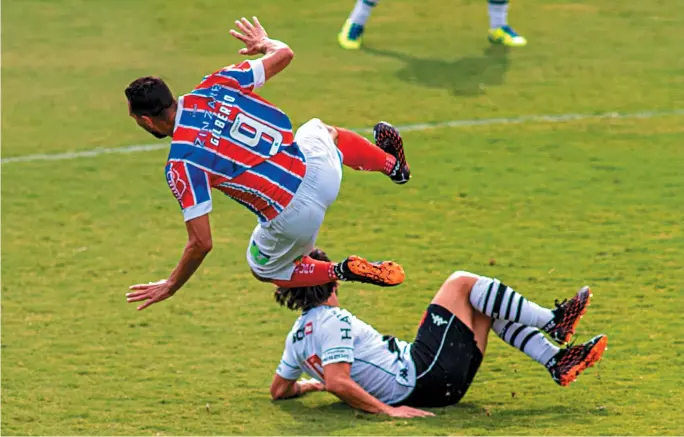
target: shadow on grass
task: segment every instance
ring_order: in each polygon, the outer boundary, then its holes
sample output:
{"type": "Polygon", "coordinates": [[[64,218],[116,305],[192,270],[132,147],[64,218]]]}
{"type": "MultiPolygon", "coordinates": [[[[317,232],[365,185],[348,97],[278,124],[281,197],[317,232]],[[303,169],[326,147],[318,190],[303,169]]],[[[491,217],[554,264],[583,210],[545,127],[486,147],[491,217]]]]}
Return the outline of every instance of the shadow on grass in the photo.
{"type": "MultiPolygon", "coordinates": [[[[453,426],[456,422],[459,428],[483,428],[489,431],[503,430],[518,427],[522,421],[531,420],[548,420],[552,423],[559,417],[567,416],[580,417],[587,413],[586,409],[562,404],[550,405],[542,407],[536,406],[529,408],[516,408],[506,409],[502,407],[495,407],[489,408],[473,403],[466,402],[447,407],[426,409],[435,413],[435,417],[416,420],[415,425],[419,427],[423,420],[426,426],[453,426]]],[[[364,413],[353,409],[341,401],[317,406],[306,405],[298,399],[273,402],[274,406],[291,415],[295,420],[295,424],[285,426],[281,431],[281,435],[328,435],[342,432],[359,425],[359,421],[380,423],[384,422],[403,421],[408,419],[397,419],[364,413]]]]}
{"type": "Polygon", "coordinates": [[[405,63],[404,67],[395,74],[398,78],[406,82],[420,84],[427,87],[448,89],[455,96],[472,96],[484,94],[487,87],[503,84],[510,65],[507,46],[491,45],[484,49],[482,56],[469,56],[454,60],[422,58],[394,51],[369,47],[361,49],[366,53],[376,56],[386,57],[399,60],[405,63]]]}

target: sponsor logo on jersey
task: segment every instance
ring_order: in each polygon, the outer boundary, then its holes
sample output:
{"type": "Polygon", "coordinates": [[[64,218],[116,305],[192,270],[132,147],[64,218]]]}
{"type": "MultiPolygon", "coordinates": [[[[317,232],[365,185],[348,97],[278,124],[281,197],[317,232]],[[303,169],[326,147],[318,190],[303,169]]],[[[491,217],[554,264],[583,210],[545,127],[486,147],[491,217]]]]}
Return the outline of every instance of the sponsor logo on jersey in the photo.
{"type": "Polygon", "coordinates": [[[166,174],[168,184],[172,192],[179,202],[182,202],[182,198],[186,190],[186,183],[181,179],[180,175],[176,170],[172,168],[166,174]]]}
{"type": "Polygon", "coordinates": [[[292,338],[293,345],[299,341],[303,340],[305,336],[304,332],[304,328],[301,328],[299,329],[293,333],[292,338]]]}
{"type": "Polygon", "coordinates": [[[324,371],[322,363],[321,358],[314,354],[307,358],[302,364],[310,370],[312,376],[317,376],[319,380],[324,381],[324,371]]]}
{"type": "Polygon", "coordinates": [[[326,364],[344,361],[347,362],[353,362],[353,355],[349,348],[345,347],[336,347],[328,350],[324,352],[322,358],[322,362],[324,365],[326,364]]]}
{"type": "Polygon", "coordinates": [[[304,325],[304,327],[301,327],[293,333],[292,340],[293,344],[304,339],[306,335],[307,336],[313,333],[313,326],[312,322],[309,322],[304,325]]]}
{"type": "Polygon", "coordinates": [[[440,316],[436,314],[431,314],[432,320],[435,325],[440,326],[441,326],[448,323],[445,319],[440,316]]]}

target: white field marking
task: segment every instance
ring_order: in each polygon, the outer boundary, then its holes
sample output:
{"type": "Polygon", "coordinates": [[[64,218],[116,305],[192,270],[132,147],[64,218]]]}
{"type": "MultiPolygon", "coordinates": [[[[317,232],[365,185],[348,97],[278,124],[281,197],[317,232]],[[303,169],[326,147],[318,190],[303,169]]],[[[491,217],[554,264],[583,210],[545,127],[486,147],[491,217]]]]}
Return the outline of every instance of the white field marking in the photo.
{"type": "MultiPolygon", "coordinates": [[[[466,127],[492,125],[517,124],[534,122],[559,123],[581,120],[652,118],[666,116],[684,116],[684,109],[664,111],[645,111],[630,113],[611,112],[599,113],[580,113],[549,115],[533,115],[525,116],[445,121],[400,125],[394,126],[401,132],[423,131],[432,129],[466,127]]],[[[77,152],[72,152],[56,154],[36,154],[5,158],[0,161],[3,164],[23,162],[67,160],[113,154],[125,154],[166,149],[170,146],[168,142],[152,144],[135,145],[112,148],[100,148],[77,152]]],[[[372,128],[358,128],[350,130],[365,134],[372,133],[372,128]]]]}

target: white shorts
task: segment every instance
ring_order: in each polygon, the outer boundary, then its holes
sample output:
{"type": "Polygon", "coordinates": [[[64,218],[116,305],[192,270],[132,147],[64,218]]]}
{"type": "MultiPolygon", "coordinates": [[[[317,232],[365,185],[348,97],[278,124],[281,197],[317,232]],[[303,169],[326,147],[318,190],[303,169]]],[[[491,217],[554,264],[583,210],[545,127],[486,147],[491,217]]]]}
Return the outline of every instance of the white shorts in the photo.
{"type": "Polygon", "coordinates": [[[326,127],[320,119],[312,119],[300,127],[295,133],[295,141],[306,158],[306,172],[302,182],[290,203],[277,217],[268,222],[257,224],[252,234],[246,255],[249,266],[259,277],[276,280],[289,280],[295,269],[294,261],[300,256],[309,254],[314,248],[316,239],[327,209],[337,199],[342,179],[342,167],[341,156],[326,127]]]}

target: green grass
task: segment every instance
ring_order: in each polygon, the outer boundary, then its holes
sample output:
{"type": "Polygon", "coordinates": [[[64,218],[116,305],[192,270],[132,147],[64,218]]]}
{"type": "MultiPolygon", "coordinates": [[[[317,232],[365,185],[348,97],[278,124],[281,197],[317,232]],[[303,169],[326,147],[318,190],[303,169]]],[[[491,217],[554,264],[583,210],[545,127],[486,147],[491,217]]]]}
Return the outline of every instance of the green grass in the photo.
{"type": "MultiPolygon", "coordinates": [[[[581,342],[600,331],[610,335],[610,347],[603,361],[568,389],[557,387],[539,365],[493,337],[483,366],[463,403],[424,420],[394,420],[355,413],[328,394],[318,393],[299,400],[271,403],[267,389],[295,314],[273,304],[270,287],[254,282],[242,257],[255,219],[228,199],[217,199],[212,219],[216,247],[194,279],[175,298],[139,314],[123,297],[129,284],[166,277],[175,264],[186,239],[179,210],[163,179],[164,151],[50,162],[11,163],[2,165],[2,432],[19,435],[414,434],[643,435],[684,433],[682,417],[684,351],[681,295],[684,288],[682,213],[684,130],[681,115],[645,119],[580,121],[428,130],[404,135],[415,179],[403,187],[393,186],[383,176],[346,171],[341,196],[329,212],[318,243],[337,259],[354,252],[372,258],[395,258],[406,267],[408,282],[390,291],[346,284],[340,292],[343,305],[384,332],[411,340],[422,311],[443,280],[457,268],[501,278],[541,305],[571,295],[579,285],[591,284],[596,297],[578,332],[581,342]]],[[[602,2],[513,1],[511,21],[531,41],[527,48],[508,52],[489,49],[484,38],[487,25],[484,0],[386,2],[377,7],[367,37],[367,50],[351,54],[335,47],[335,34],[352,2],[274,1],[269,2],[24,0],[3,3],[3,157],[72,151],[152,142],[127,116],[123,87],[140,74],[161,73],[178,93],[188,91],[205,73],[236,60],[239,45],[226,34],[234,17],[258,15],[274,37],[288,41],[298,54],[291,68],[264,89],[264,95],[286,110],[297,124],[315,116],[341,126],[371,126],[378,118],[403,123],[522,115],[682,109],[684,105],[681,30],[684,13],[678,0],[602,2]]]]}

